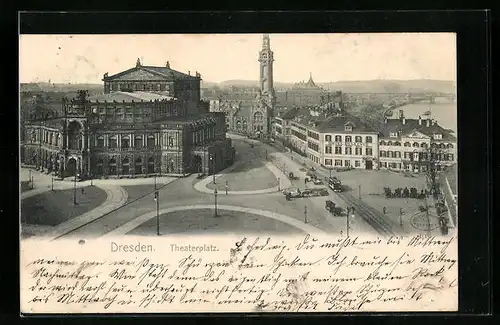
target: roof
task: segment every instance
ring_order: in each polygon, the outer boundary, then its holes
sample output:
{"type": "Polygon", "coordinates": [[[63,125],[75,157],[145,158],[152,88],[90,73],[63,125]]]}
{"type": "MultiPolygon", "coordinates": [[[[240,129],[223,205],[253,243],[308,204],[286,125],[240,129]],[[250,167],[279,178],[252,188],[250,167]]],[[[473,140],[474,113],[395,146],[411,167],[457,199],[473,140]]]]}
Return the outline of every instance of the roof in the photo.
{"type": "Polygon", "coordinates": [[[357,132],[376,133],[376,131],[358,118],[349,114],[343,113],[345,114],[332,116],[328,118],[315,127],[315,129],[322,133],[333,132],[345,132],[345,124],[351,124],[353,128],[353,132],[357,132]]]}
{"type": "Polygon", "coordinates": [[[103,81],[108,81],[116,79],[121,80],[147,80],[170,81],[182,79],[196,79],[200,80],[201,78],[200,74],[196,72],[197,73],[193,76],[171,69],[169,64],[167,62],[167,66],[163,67],[151,66],[143,66],[138,63],[135,67],[110,76],[107,75],[107,72],[104,76],[103,81]]]}
{"type": "Polygon", "coordinates": [[[157,92],[142,92],[144,91],[126,92],[117,91],[106,94],[102,94],[89,96],[89,100],[92,102],[98,102],[96,101],[105,102],[103,101],[112,102],[114,101],[119,102],[145,101],[164,100],[174,100],[176,98],[165,95],[167,93],[157,92]]]}
{"type": "Polygon", "coordinates": [[[442,140],[447,141],[456,141],[456,137],[452,133],[454,131],[450,130],[441,127],[436,121],[433,125],[431,122],[429,127],[427,127],[427,123],[425,119],[422,119],[420,126],[418,119],[405,119],[405,124],[399,119],[387,119],[387,123],[385,123],[380,133],[385,137],[389,138],[391,133],[407,134],[413,131],[417,131],[430,137],[437,133],[442,135],[442,140]]]}

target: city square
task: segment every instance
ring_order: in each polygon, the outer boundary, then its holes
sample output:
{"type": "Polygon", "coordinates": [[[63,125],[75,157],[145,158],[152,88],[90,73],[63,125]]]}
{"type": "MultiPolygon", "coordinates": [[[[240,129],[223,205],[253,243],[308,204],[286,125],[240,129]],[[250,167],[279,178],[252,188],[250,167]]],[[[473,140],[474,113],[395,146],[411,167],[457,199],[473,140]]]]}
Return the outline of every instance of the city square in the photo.
{"type": "Polygon", "coordinates": [[[456,183],[451,172],[456,164],[456,137],[452,129],[440,125],[447,119],[436,120],[431,112],[432,105],[444,110],[455,102],[455,94],[447,91],[363,92],[345,92],[320,86],[309,72],[309,82],[302,81],[278,88],[275,84],[275,55],[271,36],[265,34],[259,37],[260,48],[255,49],[259,71],[258,87],[234,86],[204,86],[200,72],[180,72],[169,60],[162,66],[145,64],[141,58],[114,74],[104,73],[98,89],[79,89],[72,93],[73,97],[41,94],[31,90],[22,92],[21,151],[21,225],[23,238],[41,236],[52,239],[73,237],[84,240],[114,235],[165,236],[176,234],[285,234],[324,233],[339,236],[374,234],[386,237],[413,234],[443,235],[456,226],[456,183]],[[416,117],[410,110],[418,110],[416,117]]]}

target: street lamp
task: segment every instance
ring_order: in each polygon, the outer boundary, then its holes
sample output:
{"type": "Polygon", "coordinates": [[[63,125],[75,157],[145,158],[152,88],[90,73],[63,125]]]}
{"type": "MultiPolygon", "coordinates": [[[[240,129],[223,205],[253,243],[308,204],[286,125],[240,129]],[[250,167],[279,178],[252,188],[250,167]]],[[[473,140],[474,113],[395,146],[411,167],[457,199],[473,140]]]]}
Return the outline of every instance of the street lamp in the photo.
{"type": "Polygon", "coordinates": [[[215,210],[214,215],[214,217],[218,217],[217,210],[217,193],[218,195],[217,189],[214,189],[214,200],[215,198],[214,205],[215,210]]]}
{"type": "Polygon", "coordinates": [[[278,193],[280,190],[280,178],[278,177],[277,181],[278,179],[278,193]]]}
{"type": "Polygon", "coordinates": [[[210,160],[212,164],[213,181],[213,184],[216,184],[215,169],[215,162],[214,155],[210,155],[210,160]]]}
{"type": "Polygon", "coordinates": [[[76,183],[77,175],[76,164],[75,162],[74,178],[74,184],[73,199],[74,199],[73,202],[75,206],[77,204],[76,195],[76,183]]]}
{"type": "Polygon", "coordinates": [[[156,202],[156,228],[157,236],[160,236],[159,218],[159,191],[157,190],[155,190],[154,195],[154,199],[156,202]]]}

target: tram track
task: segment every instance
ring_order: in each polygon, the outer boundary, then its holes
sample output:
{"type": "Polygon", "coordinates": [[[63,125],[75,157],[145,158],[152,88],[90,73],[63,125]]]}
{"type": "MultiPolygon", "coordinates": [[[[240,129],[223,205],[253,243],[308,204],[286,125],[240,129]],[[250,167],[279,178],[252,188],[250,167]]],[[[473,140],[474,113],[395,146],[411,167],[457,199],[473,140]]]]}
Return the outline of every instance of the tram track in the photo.
{"type": "Polygon", "coordinates": [[[345,192],[341,192],[336,194],[347,203],[349,207],[354,207],[360,217],[366,222],[380,234],[387,237],[396,235],[395,234],[392,223],[379,215],[379,213],[372,208],[361,201],[357,199],[350,194],[345,192]]]}

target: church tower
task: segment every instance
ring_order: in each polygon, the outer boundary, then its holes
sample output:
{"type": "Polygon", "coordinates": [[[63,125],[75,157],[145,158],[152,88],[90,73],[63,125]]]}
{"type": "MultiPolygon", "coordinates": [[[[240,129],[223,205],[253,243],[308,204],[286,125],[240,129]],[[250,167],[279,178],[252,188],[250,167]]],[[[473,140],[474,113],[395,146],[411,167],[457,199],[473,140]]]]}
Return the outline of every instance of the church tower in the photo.
{"type": "Polygon", "coordinates": [[[260,71],[260,85],[261,97],[267,102],[270,107],[274,107],[275,99],[275,95],[273,83],[273,62],[274,60],[273,53],[270,46],[270,39],[268,34],[264,34],[263,37],[262,49],[259,53],[260,71]]]}

